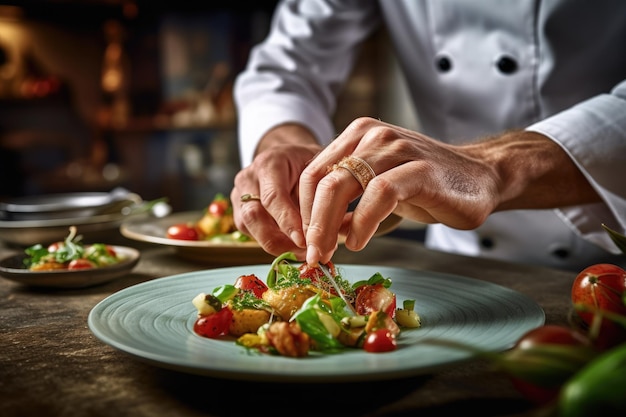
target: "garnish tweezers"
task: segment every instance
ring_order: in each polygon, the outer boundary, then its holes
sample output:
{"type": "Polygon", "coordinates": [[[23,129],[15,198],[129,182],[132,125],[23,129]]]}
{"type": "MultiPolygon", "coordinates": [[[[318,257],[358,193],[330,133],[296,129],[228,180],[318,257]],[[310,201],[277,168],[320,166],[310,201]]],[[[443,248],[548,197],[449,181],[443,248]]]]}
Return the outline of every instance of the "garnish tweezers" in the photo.
{"type": "Polygon", "coordinates": [[[332,285],[336,291],[339,296],[355,315],[357,315],[356,311],[352,305],[345,297],[341,288],[336,281],[330,272],[329,268],[325,264],[319,263],[318,265],[321,270],[332,285]]]}

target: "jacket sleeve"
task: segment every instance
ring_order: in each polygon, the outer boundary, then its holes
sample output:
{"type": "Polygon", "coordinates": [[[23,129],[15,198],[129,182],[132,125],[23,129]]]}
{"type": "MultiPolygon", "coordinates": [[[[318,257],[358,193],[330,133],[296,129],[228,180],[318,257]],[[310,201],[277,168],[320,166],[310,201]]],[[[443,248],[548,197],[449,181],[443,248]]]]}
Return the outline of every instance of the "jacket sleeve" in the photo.
{"type": "Polygon", "coordinates": [[[622,81],[610,93],[596,96],[546,119],[531,125],[528,129],[546,135],[561,145],[581,170],[601,197],[602,203],[562,208],[558,210],[564,221],[580,236],[616,254],[620,253],[601,226],[603,223],[623,233],[626,228],[626,81],[622,81]]]}
{"type": "Polygon", "coordinates": [[[376,2],[360,0],[333,1],[329,0],[302,1],[298,0],[282,0],[277,6],[268,37],[252,49],[246,69],[237,77],[234,92],[238,115],[239,148],[242,168],[252,161],[258,141],[271,127],[290,122],[299,123],[309,128],[316,136],[320,143],[327,144],[335,137],[335,131],[331,117],[335,110],[337,96],[350,73],[361,43],[379,23],[379,15],[376,2]]]}

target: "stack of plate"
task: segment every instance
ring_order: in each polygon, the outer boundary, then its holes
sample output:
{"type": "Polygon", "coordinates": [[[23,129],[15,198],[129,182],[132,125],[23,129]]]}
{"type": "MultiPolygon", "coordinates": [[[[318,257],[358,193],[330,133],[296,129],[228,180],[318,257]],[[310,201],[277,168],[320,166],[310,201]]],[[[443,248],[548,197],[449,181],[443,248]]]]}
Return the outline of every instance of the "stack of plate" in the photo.
{"type": "Polygon", "coordinates": [[[64,239],[68,234],[70,226],[76,226],[79,233],[86,238],[93,237],[101,232],[118,229],[121,222],[129,216],[146,210],[136,210],[143,205],[141,197],[122,188],[117,188],[109,192],[87,192],[43,195],[14,198],[0,202],[0,240],[13,244],[27,246],[38,243],[47,244],[64,239]]]}

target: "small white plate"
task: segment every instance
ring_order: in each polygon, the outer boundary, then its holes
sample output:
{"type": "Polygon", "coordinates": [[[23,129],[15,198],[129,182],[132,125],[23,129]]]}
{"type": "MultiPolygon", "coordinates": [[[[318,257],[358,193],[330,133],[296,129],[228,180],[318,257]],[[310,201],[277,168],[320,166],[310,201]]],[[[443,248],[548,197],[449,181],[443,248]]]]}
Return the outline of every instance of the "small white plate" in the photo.
{"type": "Polygon", "coordinates": [[[58,288],[83,288],[102,284],[124,276],[134,268],[140,259],[140,253],[136,249],[122,246],[112,246],[119,256],[125,258],[120,262],[113,265],[97,268],[88,269],[70,270],[32,271],[25,267],[24,260],[27,256],[26,254],[13,255],[3,259],[0,263],[0,276],[27,286],[58,288]]]}

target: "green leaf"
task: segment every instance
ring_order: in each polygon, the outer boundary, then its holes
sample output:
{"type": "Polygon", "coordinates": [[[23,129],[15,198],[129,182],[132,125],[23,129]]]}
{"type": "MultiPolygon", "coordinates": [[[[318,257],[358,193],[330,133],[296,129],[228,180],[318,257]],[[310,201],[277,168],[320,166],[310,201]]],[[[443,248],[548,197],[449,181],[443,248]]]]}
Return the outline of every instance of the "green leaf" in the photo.
{"type": "Polygon", "coordinates": [[[25,249],[25,253],[29,256],[24,259],[25,266],[29,267],[36,264],[40,262],[43,257],[48,255],[49,253],[48,249],[40,244],[36,244],[32,246],[25,249]]]}
{"type": "Polygon", "coordinates": [[[329,333],[327,329],[318,316],[317,307],[322,304],[319,293],[306,301],[298,312],[292,317],[300,326],[304,332],[308,334],[315,343],[317,350],[327,353],[331,353],[341,351],[345,348],[340,342],[329,333]]]}
{"type": "Polygon", "coordinates": [[[286,252],[275,258],[271,265],[266,281],[266,285],[270,288],[272,288],[276,285],[277,279],[277,274],[280,273],[281,263],[286,262],[288,260],[297,261],[296,255],[292,252],[286,252]]]}
{"type": "Polygon", "coordinates": [[[524,348],[516,348],[505,352],[495,360],[496,367],[510,375],[537,385],[547,387],[561,385],[591,360],[598,355],[597,351],[587,346],[574,346],[554,344],[545,344],[524,348]]]}
{"type": "Polygon", "coordinates": [[[366,285],[371,285],[382,284],[386,288],[390,288],[392,283],[391,279],[383,276],[378,271],[367,280],[356,281],[352,286],[353,290],[361,286],[366,285]]]}
{"type": "Polygon", "coordinates": [[[602,226],[607,232],[613,241],[616,245],[622,252],[624,254],[626,254],[626,236],[610,228],[604,224],[602,224],[602,226]]]}
{"type": "Polygon", "coordinates": [[[212,294],[214,296],[220,300],[223,303],[234,297],[239,291],[234,285],[228,284],[224,284],[213,289],[212,294]]]}

